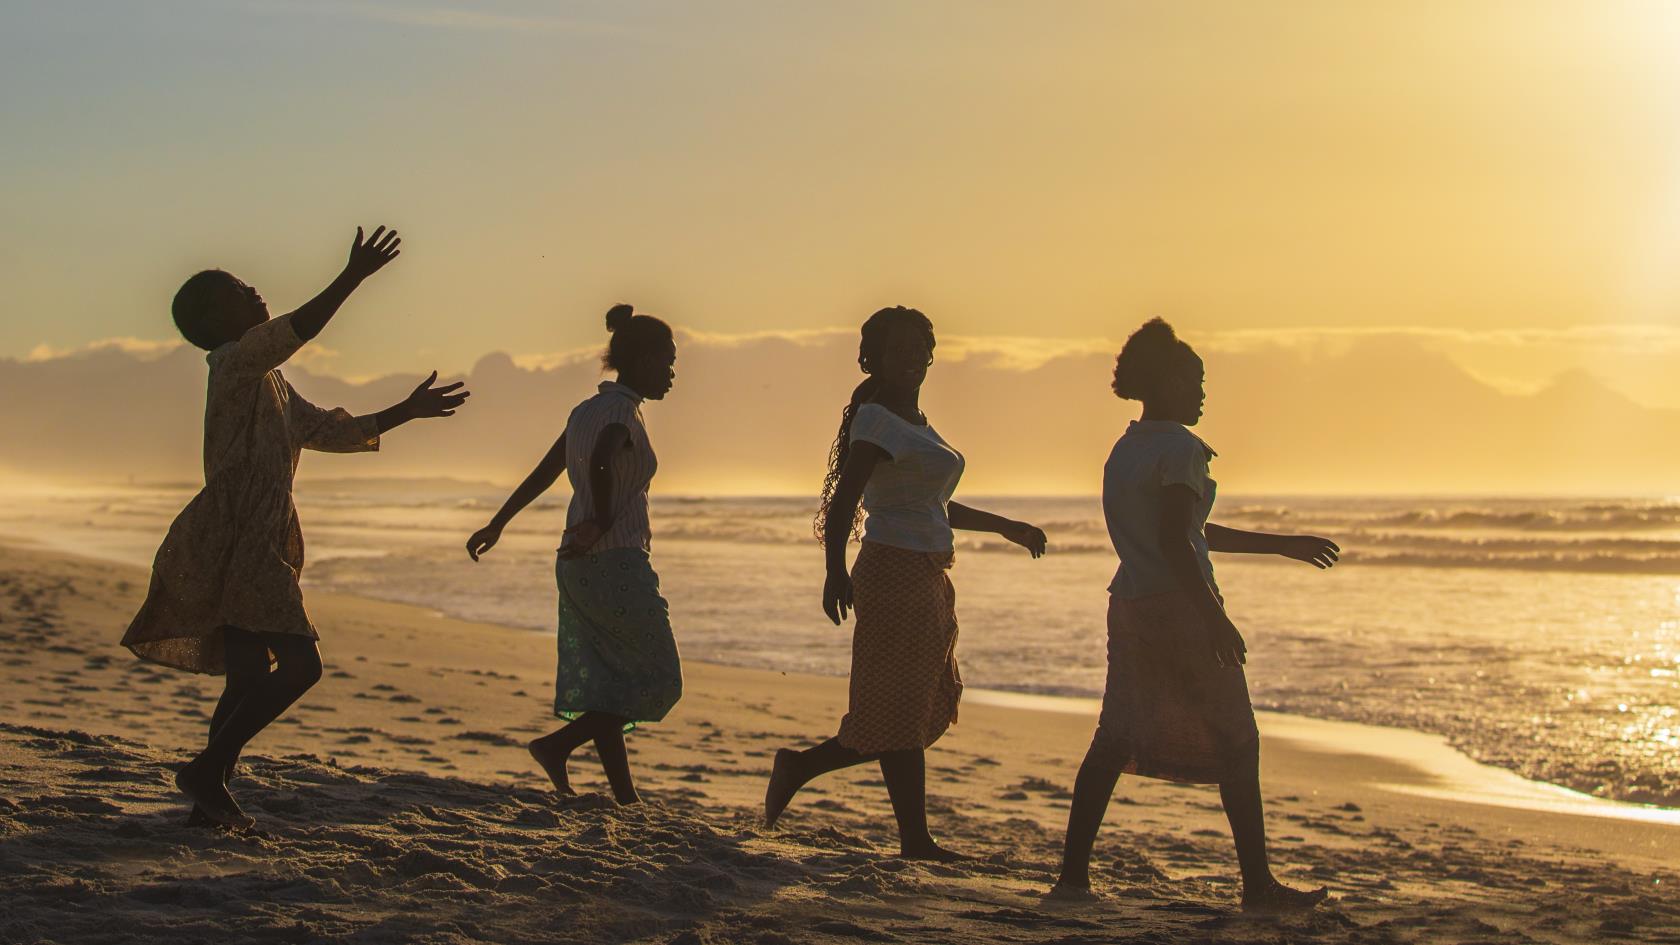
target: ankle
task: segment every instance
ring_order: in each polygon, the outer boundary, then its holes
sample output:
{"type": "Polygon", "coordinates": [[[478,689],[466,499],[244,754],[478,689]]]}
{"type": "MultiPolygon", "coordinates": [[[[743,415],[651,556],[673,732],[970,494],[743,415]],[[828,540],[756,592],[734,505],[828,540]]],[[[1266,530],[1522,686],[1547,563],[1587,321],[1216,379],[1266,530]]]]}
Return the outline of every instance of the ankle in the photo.
{"type": "Polygon", "coordinates": [[[1065,869],[1056,882],[1056,886],[1069,889],[1089,890],[1091,884],[1088,872],[1072,872],[1065,869]]]}

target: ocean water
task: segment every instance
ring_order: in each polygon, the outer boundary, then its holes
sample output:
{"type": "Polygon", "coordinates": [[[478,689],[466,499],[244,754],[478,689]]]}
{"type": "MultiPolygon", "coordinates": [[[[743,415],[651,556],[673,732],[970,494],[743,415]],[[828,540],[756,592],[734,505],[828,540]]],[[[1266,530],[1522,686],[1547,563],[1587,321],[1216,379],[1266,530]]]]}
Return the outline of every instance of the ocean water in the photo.
{"type": "MultiPolygon", "coordinates": [[[[1217,555],[1215,565],[1228,608],[1250,645],[1249,679],[1256,707],[1311,716],[1394,725],[1445,735],[1469,755],[1528,776],[1607,797],[1680,807],[1680,501],[1673,500],[1222,497],[1213,519],[1239,528],[1322,534],[1344,547],[1343,564],[1328,572],[1280,559],[1217,555]]],[[[300,486],[299,503],[309,550],[304,585],[427,606],[451,615],[552,633],[554,621],[553,557],[564,515],[564,495],[546,498],[525,511],[485,560],[474,565],[463,552],[466,536],[485,522],[506,494],[493,486],[438,480],[322,482],[300,486]]],[[[654,552],[683,652],[689,659],[840,675],[848,668],[850,627],[835,627],[821,614],[822,551],[810,535],[811,499],[655,498],[654,552]]],[[[963,678],[972,686],[1053,694],[1097,695],[1104,678],[1105,590],[1115,566],[1096,498],[968,498],[964,501],[1039,524],[1050,535],[1050,555],[1038,560],[992,536],[960,535],[955,569],[963,678]]],[[[191,489],[158,487],[0,498],[0,534],[35,538],[66,548],[145,564],[191,489]]],[[[838,720],[812,719],[813,735],[838,720]]],[[[323,627],[324,649],[331,660],[331,627],[323,627]]]]}

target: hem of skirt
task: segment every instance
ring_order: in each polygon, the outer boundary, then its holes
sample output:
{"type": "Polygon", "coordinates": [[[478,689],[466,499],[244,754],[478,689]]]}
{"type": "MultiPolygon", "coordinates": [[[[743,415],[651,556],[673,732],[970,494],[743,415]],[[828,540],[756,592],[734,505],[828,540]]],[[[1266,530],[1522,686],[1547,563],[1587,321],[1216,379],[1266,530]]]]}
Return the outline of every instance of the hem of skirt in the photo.
{"type": "MultiPolygon", "coordinates": [[[[553,713],[554,717],[570,722],[589,712],[601,712],[614,715],[624,715],[624,712],[603,708],[569,709],[554,708],[553,713]]],[[[621,733],[628,733],[641,726],[662,722],[668,711],[658,717],[649,719],[638,719],[632,718],[623,725],[621,733]]]]}
{"type": "Polygon", "coordinates": [[[950,725],[934,734],[923,743],[893,744],[887,745],[859,743],[849,738],[843,731],[836,734],[835,739],[841,746],[854,751],[866,754],[891,751],[916,750],[925,750],[931,747],[949,731],[950,725]]]}
{"type": "MultiPolygon", "coordinates": [[[[165,659],[145,651],[150,648],[164,646],[176,641],[203,639],[211,634],[184,635],[136,641],[123,640],[120,644],[142,661],[203,675],[218,676],[226,674],[225,666],[219,670],[199,665],[165,659]]],[[[318,642],[320,638],[319,633],[311,626],[307,631],[291,630],[264,630],[259,632],[303,637],[318,642]]],[[[233,629],[246,629],[229,624],[233,629]]],[[[224,628],[217,628],[214,634],[224,628]]]]}
{"type": "Polygon", "coordinates": [[[124,643],[125,648],[129,649],[134,656],[142,661],[197,674],[216,676],[225,674],[225,668],[220,672],[208,667],[163,659],[158,656],[147,653],[140,649],[145,644],[132,644],[124,643]]]}

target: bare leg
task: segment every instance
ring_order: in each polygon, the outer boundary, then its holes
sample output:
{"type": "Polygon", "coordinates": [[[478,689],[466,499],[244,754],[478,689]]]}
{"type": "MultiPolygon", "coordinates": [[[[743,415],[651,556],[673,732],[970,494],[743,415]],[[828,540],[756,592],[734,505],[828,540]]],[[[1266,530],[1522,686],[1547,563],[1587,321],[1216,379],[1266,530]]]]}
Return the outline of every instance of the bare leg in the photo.
{"type": "Polygon", "coordinates": [[[1061,874],[1051,894],[1064,898],[1088,898],[1090,890],[1089,864],[1092,848],[1124,764],[1116,764],[1112,752],[1105,751],[1094,740],[1077,774],[1070,809],[1061,874]]]}
{"type": "Polygon", "coordinates": [[[921,748],[883,752],[880,757],[880,764],[898,824],[901,843],[901,857],[949,862],[968,858],[938,846],[928,831],[925,798],[925,752],[921,748]]]}
{"type": "Polygon", "coordinates": [[[617,802],[624,805],[639,803],[641,799],[634,785],[628,761],[625,741],[621,727],[593,739],[596,751],[617,802]]]}
{"type": "MultiPolygon", "coordinates": [[[[618,734],[622,751],[622,727],[628,721],[621,717],[605,713],[589,711],[550,734],[534,740],[528,744],[528,750],[549,777],[557,793],[570,796],[576,793],[569,783],[566,766],[572,752],[585,743],[618,734]]],[[[622,775],[628,789],[628,795],[636,800],[634,788],[629,782],[627,759],[625,758],[622,775]]],[[[623,803],[633,803],[619,793],[619,784],[615,781],[613,785],[616,797],[623,803]]],[[[602,755],[603,767],[607,766],[606,756],[602,755]]],[[[608,774],[612,780],[613,772],[609,767],[608,774]]]]}
{"type": "Polygon", "coordinates": [[[1233,777],[1220,784],[1221,797],[1236,845],[1243,883],[1243,907],[1245,911],[1274,912],[1305,911],[1326,899],[1327,891],[1324,887],[1309,891],[1297,890],[1283,885],[1274,878],[1269,867],[1258,773],[1258,755],[1251,764],[1247,760],[1233,777]]]}
{"type": "Polygon", "coordinates": [[[237,806],[222,779],[248,742],[275,720],[294,702],[320,679],[322,667],[319,652],[313,640],[298,636],[269,633],[259,635],[266,647],[275,653],[278,663],[226,716],[204,751],[176,774],[176,785],[193,800],[211,821],[236,826],[248,826],[252,820],[237,806]]]}
{"type": "Polygon", "coordinates": [[[844,746],[835,738],[831,737],[820,744],[804,751],[782,749],[777,752],[765,799],[765,827],[773,827],[798,790],[811,780],[825,773],[878,759],[881,755],[862,753],[844,746]]]}
{"type": "MultiPolygon", "coordinates": [[[[256,634],[227,626],[223,630],[226,670],[224,691],[213,712],[209,725],[208,739],[213,741],[235,708],[269,673],[268,649],[256,634]]],[[[188,826],[203,826],[213,822],[195,802],[187,821],[188,826]]],[[[236,768],[238,758],[236,753],[229,761],[223,773],[223,784],[230,782],[236,768]]]]}

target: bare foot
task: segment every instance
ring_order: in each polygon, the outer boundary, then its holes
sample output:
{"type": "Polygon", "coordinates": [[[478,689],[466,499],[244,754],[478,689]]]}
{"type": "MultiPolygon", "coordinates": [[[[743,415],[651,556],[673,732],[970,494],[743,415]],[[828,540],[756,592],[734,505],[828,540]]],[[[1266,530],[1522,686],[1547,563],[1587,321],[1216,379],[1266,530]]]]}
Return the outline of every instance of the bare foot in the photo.
{"type": "Polygon", "coordinates": [[[1309,911],[1327,899],[1328,891],[1325,886],[1312,890],[1298,890],[1284,885],[1274,879],[1266,886],[1252,893],[1245,889],[1242,900],[1242,912],[1268,914],[1280,914],[1309,911]]]}
{"type": "Polygon", "coordinates": [[[1050,901],[1078,903],[1100,902],[1104,898],[1091,890],[1088,884],[1083,886],[1064,883],[1059,881],[1047,892],[1043,898],[1050,901]]]}
{"type": "Polygon", "coordinates": [[[794,771],[798,752],[791,749],[781,749],[776,753],[765,797],[765,829],[773,828],[781,815],[796,793],[801,785],[796,783],[794,771]]]}
{"type": "MultiPolygon", "coordinates": [[[[213,822],[199,805],[195,803],[192,808],[186,821],[186,826],[193,827],[212,826],[213,822]]],[[[225,787],[230,781],[235,767],[231,765],[225,770],[222,781],[225,787]]]]}
{"type": "Polygon", "coordinates": [[[177,772],[175,779],[176,786],[193,801],[208,823],[240,828],[252,827],[256,821],[241,810],[222,781],[221,772],[209,772],[196,761],[185,766],[177,772]]]}
{"type": "Polygon", "coordinates": [[[898,857],[902,859],[950,863],[968,861],[974,858],[970,856],[942,848],[934,841],[930,839],[923,843],[919,843],[913,846],[902,847],[898,857]]]}
{"type": "Polygon", "coordinates": [[[549,745],[545,744],[545,738],[538,738],[528,743],[528,751],[535,761],[540,765],[552,782],[556,793],[567,796],[574,796],[578,793],[570,786],[566,769],[569,753],[558,753],[549,745]]]}

